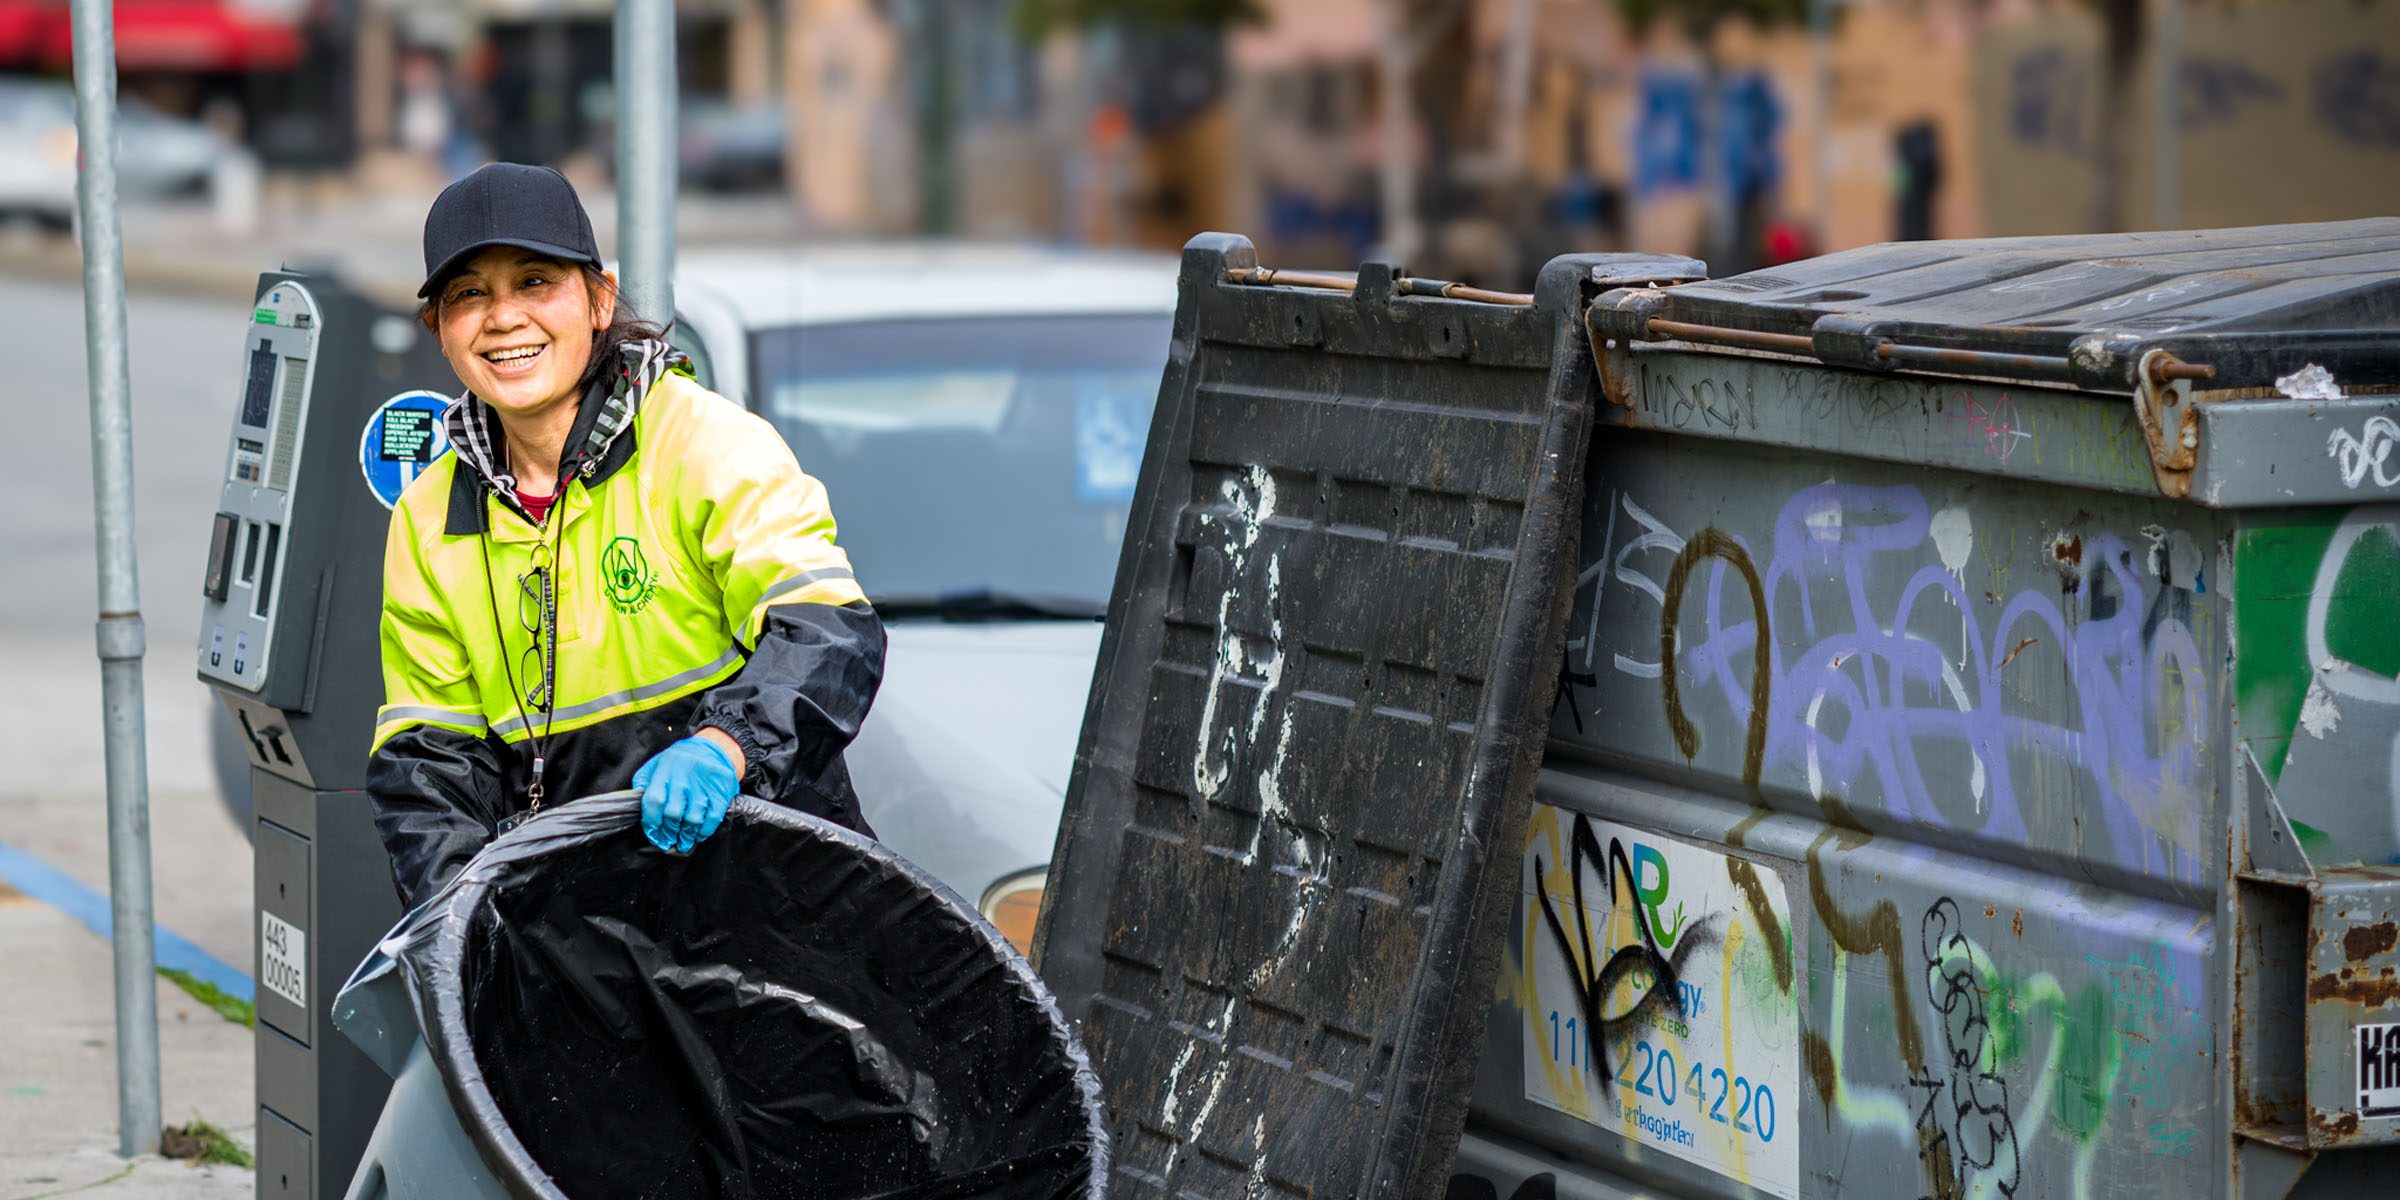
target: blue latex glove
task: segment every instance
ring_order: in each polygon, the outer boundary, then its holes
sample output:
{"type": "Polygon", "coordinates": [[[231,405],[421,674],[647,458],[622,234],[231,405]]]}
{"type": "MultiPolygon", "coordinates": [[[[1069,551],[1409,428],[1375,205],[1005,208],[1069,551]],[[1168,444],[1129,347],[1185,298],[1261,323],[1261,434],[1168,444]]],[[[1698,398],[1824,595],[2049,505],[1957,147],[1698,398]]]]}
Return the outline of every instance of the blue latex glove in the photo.
{"type": "Polygon", "coordinates": [[[634,775],[631,784],[642,792],[642,824],[645,835],[655,846],[673,853],[686,853],[716,830],[740,786],[731,761],[723,749],[707,739],[694,736],[674,743],[645,763],[634,775]]]}

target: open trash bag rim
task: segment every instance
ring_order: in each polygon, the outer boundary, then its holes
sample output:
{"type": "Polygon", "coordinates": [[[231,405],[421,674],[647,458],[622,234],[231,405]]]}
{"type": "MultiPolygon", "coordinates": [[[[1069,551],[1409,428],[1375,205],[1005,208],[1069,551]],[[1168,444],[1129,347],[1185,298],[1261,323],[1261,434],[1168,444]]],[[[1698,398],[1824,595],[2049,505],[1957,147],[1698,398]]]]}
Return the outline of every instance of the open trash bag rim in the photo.
{"type": "MultiPolygon", "coordinates": [[[[335,1024],[385,1069],[396,1071],[407,1046],[372,1036],[351,997],[395,969],[401,972],[416,1022],[466,1133],[500,1181],[517,1200],[569,1200],[516,1134],[486,1083],[466,1021],[464,990],[455,977],[475,914],[494,890],[516,879],[527,865],[640,824],[640,791],[627,790],[586,797],[525,822],[487,845],[448,885],[403,917],[345,984],[335,1003],[335,1024]],[[417,973],[417,965],[449,975],[449,986],[435,986],[417,973]]],[[[1048,988],[987,920],[947,885],[877,841],[800,811],[743,796],[730,806],[717,837],[745,837],[745,826],[768,826],[805,838],[835,843],[930,892],[964,927],[994,947],[1009,983],[1066,1047],[1094,1156],[1086,1197],[1095,1200],[1106,1195],[1110,1155],[1101,1088],[1088,1054],[1048,988]]]]}

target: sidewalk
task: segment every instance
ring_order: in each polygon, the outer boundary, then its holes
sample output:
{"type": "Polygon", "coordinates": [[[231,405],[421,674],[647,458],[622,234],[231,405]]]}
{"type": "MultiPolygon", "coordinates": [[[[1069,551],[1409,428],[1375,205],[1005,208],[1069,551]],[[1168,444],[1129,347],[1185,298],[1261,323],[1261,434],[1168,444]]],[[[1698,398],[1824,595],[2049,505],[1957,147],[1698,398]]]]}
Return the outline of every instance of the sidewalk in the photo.
{"type": "MultiPolygon", "coordinates": [[[[0,883],[0,962],[6,962],[6,1018],[0,1020],[0,1200],[61,1196],[105,1198],[247,1198],[255,1193],[251,1170],[222,1166],[201,1168],[151,1155],[129,1163],[118,1157],[111,946],[64,913],[0,883]]],[[[204,1118],[251,1150],[255,1120],[251,1030],[221,1018],[170,983],[160,981],[158,992],[164,1118],[170,1126],[204,1118]]]]}

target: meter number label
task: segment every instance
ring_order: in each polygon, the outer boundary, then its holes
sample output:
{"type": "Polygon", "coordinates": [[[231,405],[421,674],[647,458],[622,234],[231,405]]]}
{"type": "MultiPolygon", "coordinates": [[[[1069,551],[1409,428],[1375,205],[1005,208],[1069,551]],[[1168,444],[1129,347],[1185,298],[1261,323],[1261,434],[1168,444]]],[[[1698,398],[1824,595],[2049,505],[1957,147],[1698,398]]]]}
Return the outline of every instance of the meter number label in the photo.
{"type": "Polygon", "coordinates": [[[259,984],[306,1010],[306,937],[303,930],[261,909],[260,962],[259,984]]]}

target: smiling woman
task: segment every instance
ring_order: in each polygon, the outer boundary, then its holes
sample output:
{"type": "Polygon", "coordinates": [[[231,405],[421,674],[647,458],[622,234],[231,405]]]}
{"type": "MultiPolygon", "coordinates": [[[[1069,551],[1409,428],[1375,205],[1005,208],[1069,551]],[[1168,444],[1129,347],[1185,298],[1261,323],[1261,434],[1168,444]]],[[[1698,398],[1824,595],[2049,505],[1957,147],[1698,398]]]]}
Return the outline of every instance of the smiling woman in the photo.
{"type": "Polygon", "coordinates": [[[367,784],[400,889],[412,904],[432,894],[494,835],[545,811],[543,804],[632,787],[644,791],[644,832],[659,849],[680,855],[711,835],[739,790],[864,830],[842,757],[880,682],[885,638],[835,538],[826,492],[763,421],[696,383],[687,359],[619,301],[615,278],[602,268],[588,217],[568,181],[550,169],[496,163],[450,186],[427,216],[422,318],[467,390],[443,416],[452,449],[401,493],[387,543],[383,635],[386,706],[380,711],[367,784]]]}

